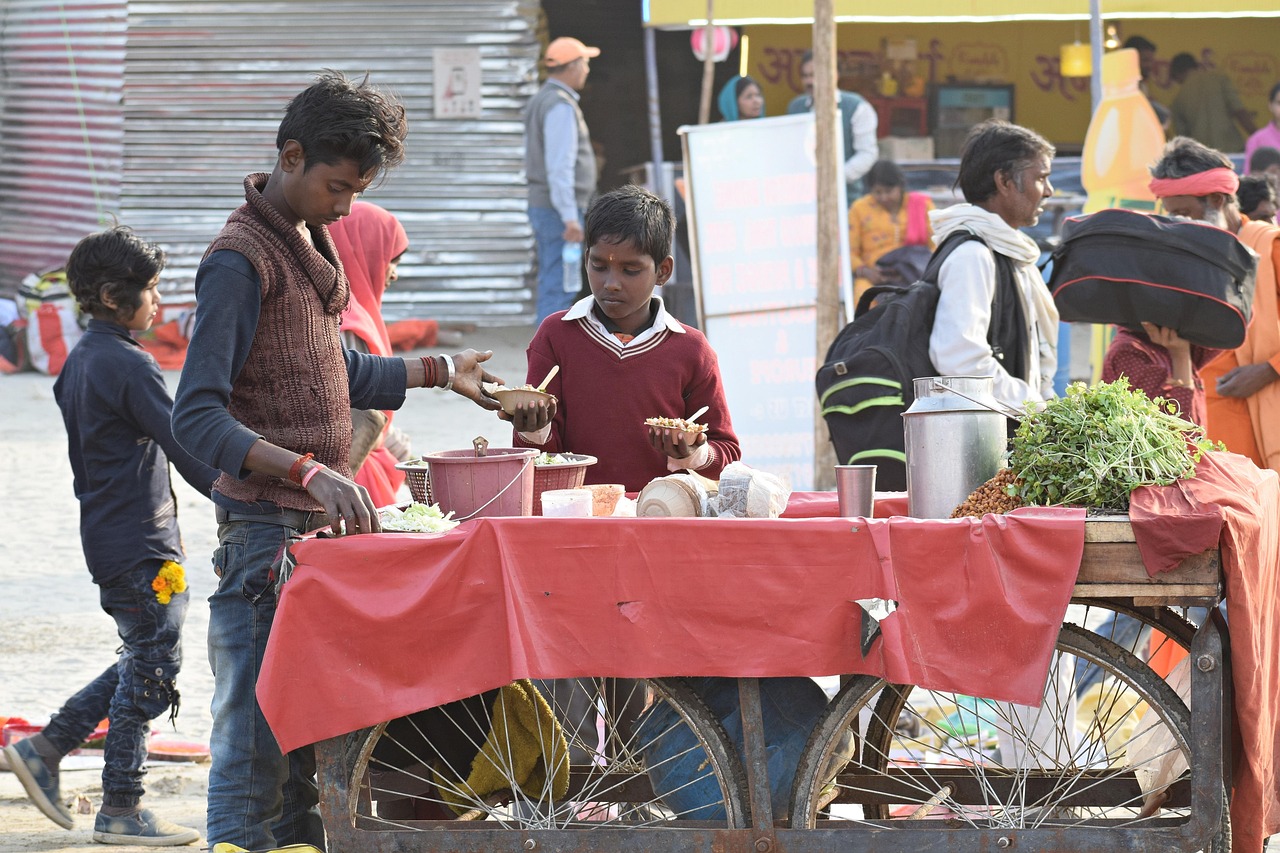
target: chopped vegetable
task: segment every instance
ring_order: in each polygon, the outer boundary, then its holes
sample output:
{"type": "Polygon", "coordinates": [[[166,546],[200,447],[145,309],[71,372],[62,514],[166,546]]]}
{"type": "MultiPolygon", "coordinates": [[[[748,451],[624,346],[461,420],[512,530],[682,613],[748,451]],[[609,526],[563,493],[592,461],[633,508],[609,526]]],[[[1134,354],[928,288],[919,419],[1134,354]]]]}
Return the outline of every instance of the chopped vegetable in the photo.
{"type": "Polygon", "coordinates": [[[561,454],[543,453],[534,458],[534,463],[536,466],[543,465],[551,465],[574,464],[577,460],[569,458],[561,454]]]}
{"type": "Polygon", "coordinates": [[[645,425],[696,433],[707,431],[707,425],[695,422],[690,423],[681,418],[653,417],[645,419],[645,425]]]}
{"type": "Polygon", "coordinates": [[[1168,485],[1178,479],[1194,477],[1194,467],[1205,451],[1218,448],[1204,436],[1203,429],[1173,414],[1177,404],[1161,399],[1153,400],[1141,392],[1132,390],[1123,376],[1115,382],[1094,384],[1072,383],[1063,397],[1048,400],[1042,409],[1028,412],[1021,422],[1013,440],[1009,466],[1018,479],[1017,494],[1029,505],[1076,505],[1122,511],[1128,510],[1130,490],[1142,485],[1168,485]]]}
{"type": "Polygon", "coordinates": [[[397,507],[389,507],[380,511],[380,521],[382,529],[388,531],[434,533],[446,532],[460,523],[452,519],[453,512],[443,513],[437,504],[427,505],[415,502],[402,510],[397,507]]]}

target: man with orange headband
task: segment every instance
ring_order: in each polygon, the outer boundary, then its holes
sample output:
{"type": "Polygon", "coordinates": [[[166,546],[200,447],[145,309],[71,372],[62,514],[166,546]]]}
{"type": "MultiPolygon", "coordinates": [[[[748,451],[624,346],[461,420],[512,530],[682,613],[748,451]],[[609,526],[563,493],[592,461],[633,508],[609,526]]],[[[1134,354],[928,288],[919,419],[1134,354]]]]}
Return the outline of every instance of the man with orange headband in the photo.
{"type": "Polygon", "coordinates": [[[1154,195],[1162,200],[1167,214],[1204,221],[1230,231],[1260,256],[1251,318],[1244,344],[1219,356],[1200,371],[1206,388],[1208,413],[1207,432],[1210,438],[1223,442],[1230,451],[1248,456],[1260,467],[1280,470],[1280,299],[1277,292],[1280,257],[1280,228],[1265,222],[1249,221],[1241,215],[1235,194],[1240,182],[1228,157],[1188,137],[1176,137],[1168,143],[1161,158],[1152,168],[1153,179],[1149,185],[1154,195]]]}

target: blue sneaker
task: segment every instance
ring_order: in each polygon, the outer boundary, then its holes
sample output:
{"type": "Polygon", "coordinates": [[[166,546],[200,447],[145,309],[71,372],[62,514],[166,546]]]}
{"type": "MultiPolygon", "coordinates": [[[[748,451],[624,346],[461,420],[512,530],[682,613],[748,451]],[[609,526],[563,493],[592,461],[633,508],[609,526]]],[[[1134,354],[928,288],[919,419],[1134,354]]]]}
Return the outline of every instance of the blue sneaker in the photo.
{"type": "Polygon", "coordinates": [[[200,836],[197,830],[177,825],[156,816],[148,809],[142,809],[132,815],[122,816],[107,816],[100,811],[96,817],[92,839],[98,843],[157,847],[186,845],[199,840],[200,836]]]}
{"type": "Polygon", "coordinates": [[[64,829],[73,829],[74,821],[69,811],[61,801],[58,772],[51,771],[28,740],[22,740],[4,747],[4,753],[8,766],[22,784],[28,796],[41,812],[64,829]]]}

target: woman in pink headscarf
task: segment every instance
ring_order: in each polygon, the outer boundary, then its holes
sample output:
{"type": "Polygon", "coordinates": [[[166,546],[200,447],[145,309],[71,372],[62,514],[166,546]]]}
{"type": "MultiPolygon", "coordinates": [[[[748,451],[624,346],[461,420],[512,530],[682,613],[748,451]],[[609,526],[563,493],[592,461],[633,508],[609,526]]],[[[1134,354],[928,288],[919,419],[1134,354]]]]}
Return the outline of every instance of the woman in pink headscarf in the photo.
{"type": "MultiPolygon", "coordinates": [[[[373,203],[356,201],[350,214],[328,228],[350,284],[351,299],[340,321],[347,347],[383,356],[392,356],[392,346],[382,314],[382,300],[386,287],[397,278],[397,264],[409,245],[406,232],[394,215],[373,203]]],[[[375,506],[382,507],[396,503],[396,494],[404,479],[404,473],[394,468],[399,458],[388,449],[387,444],[402,444],[407,458],[407,441],[391,424],[392,412],[386,412],[387,423],[382,436],[356,473],[353,480],[367,489],[375,506]]]]}

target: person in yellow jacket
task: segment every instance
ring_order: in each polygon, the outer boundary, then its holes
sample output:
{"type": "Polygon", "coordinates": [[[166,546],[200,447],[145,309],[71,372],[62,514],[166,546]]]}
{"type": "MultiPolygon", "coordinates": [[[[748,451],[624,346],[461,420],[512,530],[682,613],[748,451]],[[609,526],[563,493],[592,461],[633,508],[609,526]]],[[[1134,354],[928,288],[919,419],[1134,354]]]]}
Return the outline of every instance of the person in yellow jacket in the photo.
{"type": "Polygon", "coordinates": [[[1280,298],[1277,271],[1280,267],[1280,228],[1265,222],[1251,221],[1241,215],[1235,194],[1240,183],[1230,160],[1223,154],[1187,137],[1176,137],[1168,143],[1161,159],[1152,167],[1151,190],[1162,200],[1167,214],[1201,220],[1233,232],[1259,256],[1252,313],[1244,343],[1207,364],[1201,371],[1206,390],[1208,416],[1207,437],[1224,443],[1229,451],[1248,456],[1260,467],[1280,471],[1280,298]]]}
{"type": "Polygon", "coordinates": [[[922,246],[925,263],[933,247],[932,234],[928,214],[934,207],[930,198],[923,193],[907,192],[905,175],[899,166],[888,160],[879,160],[874,163],[864,179],[869,193],[854,201],[849,210],[849,240],[852,270],[855,278],[854,291],[855,303],[865,290],[873,285],[900,282],[893,275],[877,266],[877,262],[889,252],[904,246],[922,246]]]}

